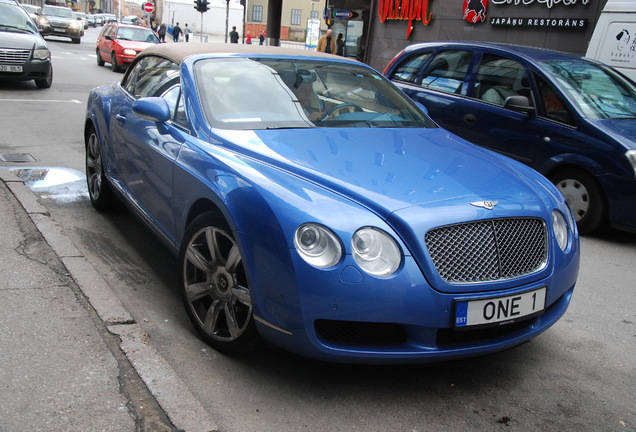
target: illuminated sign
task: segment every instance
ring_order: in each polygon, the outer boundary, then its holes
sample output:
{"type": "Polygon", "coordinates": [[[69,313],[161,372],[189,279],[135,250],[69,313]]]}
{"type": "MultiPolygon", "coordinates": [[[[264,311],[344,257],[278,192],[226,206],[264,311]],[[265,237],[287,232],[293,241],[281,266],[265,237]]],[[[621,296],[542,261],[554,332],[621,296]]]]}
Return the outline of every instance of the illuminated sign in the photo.
{"type": "Polygon", "coordinates": [[[424,25],[428,25],[431,21],[433,13],[428,13],[429,0],[379,0],[378,9],[379,20],[383,23],[387,20],[404,20],[408,22],[407,25],[406,39],[409,39],[414,29],[414,21],[421,20],[424,25]]]}

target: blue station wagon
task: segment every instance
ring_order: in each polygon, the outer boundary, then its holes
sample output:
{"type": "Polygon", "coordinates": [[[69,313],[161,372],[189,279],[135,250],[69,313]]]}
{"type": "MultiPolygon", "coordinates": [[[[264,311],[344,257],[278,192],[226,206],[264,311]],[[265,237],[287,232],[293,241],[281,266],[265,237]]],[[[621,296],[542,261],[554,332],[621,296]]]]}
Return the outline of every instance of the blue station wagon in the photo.
{"type": "Polygon", "coordinates": [[[593,232],[607,221],[617,228],[636,232],[636,87],[633,82],[613,69],[595,61],[551,50],[492,43],[439,42],[415,44],[403,50],[386,67],[384,74],[413,99],[423,104],[432,118],[441,126],[473,143],[506,155],[532,167],[554,182],[565,196],[574,213],[581,233],[593,232]]]}
{"type": "Polygon", "coordinates": [[[579,238],[574,218],[562,194],[552,183],[525,165],[473,145],[435,125],[418,106],[378,72],[356,61],[321,53],[249,44],[153,44],[136,58],[121,81],[94,89],[89,96],[85,121],[86,171],[90,200],[98,210],[107,211],[117,198],[125,203],[176,256],[182,301],[194,327],[206,342],[223,353],[238,354],[256,348],[263,339],[293,352],[317,359],[344,362],[432,362],[481,355],[511,348],[540,334],[561,318],[570,303],[579,269],[579,238]]]}

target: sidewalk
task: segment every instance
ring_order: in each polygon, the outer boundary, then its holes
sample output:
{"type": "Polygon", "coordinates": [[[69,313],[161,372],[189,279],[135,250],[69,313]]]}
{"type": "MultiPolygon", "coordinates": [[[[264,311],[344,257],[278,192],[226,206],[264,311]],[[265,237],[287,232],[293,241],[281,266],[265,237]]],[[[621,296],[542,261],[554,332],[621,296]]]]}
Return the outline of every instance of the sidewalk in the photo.
{"type": "Polygon", "coordinates": [[[1,432],[46,431],[100,431],[146,431],[159,432],[178,431],[206,432],[218,429],[203,408],[149,343],[146,336],[114,295],[104,280],[79,252],[37,199],[36,195],[13,173],[0,167],[0,276],[0,428],[1,432]]]}

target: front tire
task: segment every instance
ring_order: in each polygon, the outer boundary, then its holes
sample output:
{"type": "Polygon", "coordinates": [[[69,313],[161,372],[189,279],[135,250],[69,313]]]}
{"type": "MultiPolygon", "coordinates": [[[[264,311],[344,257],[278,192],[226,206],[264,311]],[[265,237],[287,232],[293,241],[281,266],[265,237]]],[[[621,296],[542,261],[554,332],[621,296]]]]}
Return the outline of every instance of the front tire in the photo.
{"type": "Polygon", "coordinates": [[[50,88],[52,84],[53,78],[53,71],[51,67],[50,73],[45,78],[41,79],[36,79],[34,80],[37,87],[45,89],[46,88],[50,88]]]}
{"type": "Polygon", "coordinates": [[[119,72],[121,69],[120,65],[118,64],[115,52],[112,52],[111,57],[111,67],[113,72],[119,72]]]}
{"type": "Polygon", "coordinates": [[[88,191],[91,202],[94,208],[101,211],[107,211],[112,209],[116,200],[104,172],[100,144],[94,127],[90,127],[85,138],[85,156],[86,172],[88,191]]]}
{"type": "Polygon", "coordinates": [[[234,355],[253,350],[259,345],[260,339],[254,321],[251,297],[244,269],[243,260],[239,249],[227,224],[214,213],[209,212],[201,215],[192,222],[185,233],[179,256],[180,278],[183,301],[190,320],[203,339],[216,350],[229,355],[234,355]]]}
{"type": "Polygon", "coordinates": [[[565,197],[574,214],[578,229],[581,234],[588,234],[598,229],[604,221],[606,210],[606,205],[603,193],[600,187],[594,178],[586,172],[575,168],[567,168],[558,172],[550,178],[565,197]]]}

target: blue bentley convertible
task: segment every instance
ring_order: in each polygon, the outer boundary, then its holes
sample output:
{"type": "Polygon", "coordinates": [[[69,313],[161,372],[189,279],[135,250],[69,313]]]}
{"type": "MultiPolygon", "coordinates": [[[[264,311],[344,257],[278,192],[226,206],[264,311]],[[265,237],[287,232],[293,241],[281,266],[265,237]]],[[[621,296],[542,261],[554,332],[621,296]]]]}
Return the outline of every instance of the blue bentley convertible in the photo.
{"type": "Polygon", "coordinates": [[[577,226],[562,194],[547,179],[520,163],[468,143],[435,125],[420,108],[378,72],[358,62],[330,55],[299,50],[232,44],[162,44],[145,49],[135,60],[120,82],[94,89],[89,96],[85,126],[86,174],[92,203],[98,210],[106,210],[121,199],[177,257],[183,302],[194,327],[208,344],[226,354],[238,354],[257,348],[262,339],[307,357],[338,362],[430,362],[487,354],[513,347],[544,332],[566,312],[578,275],[579,245],[577,226]]]}

